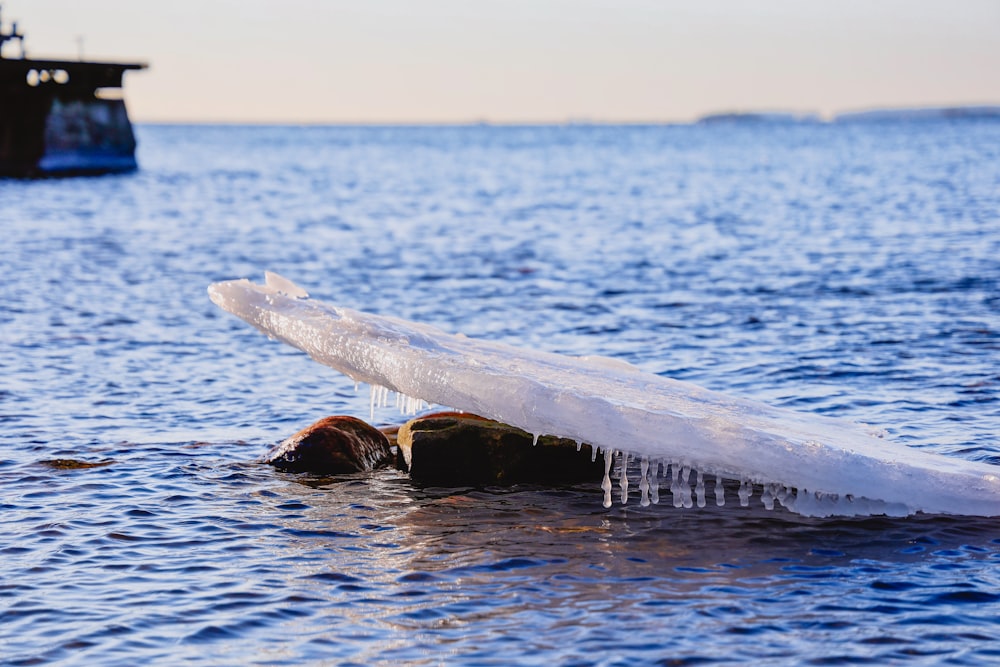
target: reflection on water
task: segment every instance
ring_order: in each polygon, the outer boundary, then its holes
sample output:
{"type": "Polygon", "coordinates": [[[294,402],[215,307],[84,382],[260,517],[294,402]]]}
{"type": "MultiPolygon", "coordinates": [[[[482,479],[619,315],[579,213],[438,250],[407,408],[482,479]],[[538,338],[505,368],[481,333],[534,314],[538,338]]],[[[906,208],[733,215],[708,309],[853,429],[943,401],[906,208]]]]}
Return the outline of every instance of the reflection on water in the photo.
{"type": "Polygon", "coordinates": [[[651,661],[674,657],[687,662],[775,657],[803,661],[829,654],[832,642],[843,655],[894,660],[917,648],[921,654],[986,655],[998,594],[1000,544],[994,521],[938,517],[825,521],[755,508],[601,507],[597,485],[560,488],[533,487],[448,489],[414,487],[403,474],[389,470],[325,480],[280,473],[247,461],[251,452],[237,444],[155,447],[121,444],[112,451],[114,465],[69,471],[36,464],[0,468],[5,497],[2,509],[9,541],[4,545],[3,622],[6,654],[19,659],[129,661],[136,651],[155,659],[271,664],[304,660],[437,664],[443,654],[493,661],[500,650],[587,664],[599,655],[651,661]],[[43,643],[36,627],[47,627],[43,643]]]}

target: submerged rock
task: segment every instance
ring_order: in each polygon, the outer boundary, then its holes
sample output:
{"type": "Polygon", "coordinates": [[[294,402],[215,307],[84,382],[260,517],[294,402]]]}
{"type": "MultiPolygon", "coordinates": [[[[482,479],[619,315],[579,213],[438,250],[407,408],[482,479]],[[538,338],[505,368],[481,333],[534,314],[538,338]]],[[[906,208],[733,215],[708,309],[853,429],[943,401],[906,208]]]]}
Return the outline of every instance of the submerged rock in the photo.
{"type": "Polygon", "coordinates": [[[106,459],[94,462],[84,461],[73,459],[53,459],[49,460],[42,460],[38,463],[55,469],[71,470],[80,469],[86,469],[102,467],[111,465],[116,462],[111,459],[106,459]]]}
{"type": "Polygon", "coordinates": [[[603,461],[592,461],[591,446],[579,446],[575,441],[551,436],[534,437],[521,429],[474,415],[462,413],[438,413],[410,420],[399,429],[397,440],[399,455],[398,466],[408,471],[414,480],[422,483],[442,485],[509,484],[521,482],[560,483],[602,479],[604,468],[603,461]]]}
{"type": "Polygon", "coordinates": [[[298,472],[309,472],[321,474],[337,474],[366,471],[390,464],[393,460],[392,450],[389,442],[384,434],[360,419],[348,416],[331,416],[320,420],[286,439],[269,452],[262,461],[283,470],[298,472]]]}

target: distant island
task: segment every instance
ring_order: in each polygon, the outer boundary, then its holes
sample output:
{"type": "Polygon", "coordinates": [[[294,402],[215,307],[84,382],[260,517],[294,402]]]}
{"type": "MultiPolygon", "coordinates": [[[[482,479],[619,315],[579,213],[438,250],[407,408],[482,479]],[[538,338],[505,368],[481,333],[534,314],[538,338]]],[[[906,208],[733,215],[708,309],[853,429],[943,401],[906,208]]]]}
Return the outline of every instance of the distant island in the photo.
{"type": "MultiPolygon", "coordinates": [[[[870,109],[859,111],[840,112],[834,115],[829,122],[860,122],[915,121],[960,119],[1000,119],[1000,105],[967,105],[963,106],[936,106],[870,109]]],[[[820,123],[824,122],[820,114],[812,112],[772,111],[758,112],[726,111],[707,114],[695,120],[696,124],[759,124],[820,123]]]]}
{"type": "Polygon", "coordinates": [[[834,118],[834,122],[916,121],[950,119],[1000,119],[1000,106],[988,105],[974,105],[972,106],[954,106],[876,109],[839,113],[834,118]]]}
{"type": "Polygon", "coordinates": [[[774,111],[776,112],[723,112],[707,114],[699,118],[696,122],[700,124],[745,124],[768,123],[813,123],[822,122],[819,114],[811,112],[801,113],[797,112],[774,111]]]}

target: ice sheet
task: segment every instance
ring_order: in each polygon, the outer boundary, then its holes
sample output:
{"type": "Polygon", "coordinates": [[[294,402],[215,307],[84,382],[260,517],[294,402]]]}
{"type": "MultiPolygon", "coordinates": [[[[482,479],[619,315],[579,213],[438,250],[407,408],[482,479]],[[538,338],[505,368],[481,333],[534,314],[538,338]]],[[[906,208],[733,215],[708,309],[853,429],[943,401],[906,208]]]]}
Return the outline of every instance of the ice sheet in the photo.
{"type": "MultiPolygon", "coordinates": [[[[208,291],[213,302],[278,340],[294,346],[354,379],[377,387],[379,405],[387,402],[387,390],[403,395],[399,404],[414,409],[423,401],[481,415],[517,426],[533,434],[554,435],[592,444],[608,454],[623,452],[652,463],[637,481],[643,499],[658,485],[660,469],[665,483],[669,478],[675,506],[705,505],[705,479],[709,479],[714,498],[721,498],[718,477],[741,481],[741,502],[756,497],[768,507],[776,502],[797,513],[814,516],[886,514],[899,515],[921,512],[1000,516],[1000,467],[930,453],[881,439],[865,427],[846,421],[775,408],[644,372],[622,362],[593,357],[575,358],[449,334],[430,326],[329,305],[306,296],[306,291],[284,278],[268,272],[264,286],[243,279],[212,284],[208,291]]],[[[628,477],[619,476],[623,499],[628,498],[628,477]]],[[[606,502],[610,496],[610,480],[605,481],[606,502]]]]}

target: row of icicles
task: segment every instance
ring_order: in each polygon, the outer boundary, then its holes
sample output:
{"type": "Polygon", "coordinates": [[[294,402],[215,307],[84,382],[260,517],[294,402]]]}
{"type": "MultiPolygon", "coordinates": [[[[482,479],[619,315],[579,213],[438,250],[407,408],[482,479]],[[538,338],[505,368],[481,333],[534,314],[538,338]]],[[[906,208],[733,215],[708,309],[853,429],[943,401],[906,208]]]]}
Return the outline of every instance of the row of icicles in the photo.
{"type": "MultiPolygon", "coordinates": [[[[642,507],[660,503],[660,470],[662,466],[664,482],[669,479],[674,508],[704,508],[707,504],[706,476],[701,472],[677,463],[669,463],[640,456],[638,488],[642,507]]],[[[603,450],[605,467],[604,476],[601,487],[604,493],[603,506],[608,509],[613,505],[613,487],[611,479],[612,466],[616,453],[618,457],[618,479],[621,505],[628,502],[630,483],[628,476],[629,459],[633,456],[626,452],[617,451],[609,448],[603,450]]],[[[775,501],[785,505],[786,499],[794,499],[794,490],[782,484],[764,483],[762,487],[761,500],[766,509],[773,510],[775,501]]],[[[754,483],[748,479],[741,479],[738,494],[741,507],[747,507],[754,492],[754,483]]],[[[714,484],[713,488],[715,505],[721,507],[725,505],[725,495],[723,479],[720,475],[712,475],[714,484]]]]}
{"type": "MultiPolygon", "coordinates": [[[[414,415],[430,406],[424,400],[412,397],[379,385],[369,385],[370,393],[369,399],[370,409],[370,420],[374,422],[375,408],[387,408],[393,402],[392,398],[394,394],[394,406],[404,415],[414,415]]],[[[356,382],[354,391],[358,391],[358,383],[356,382]]]]}

